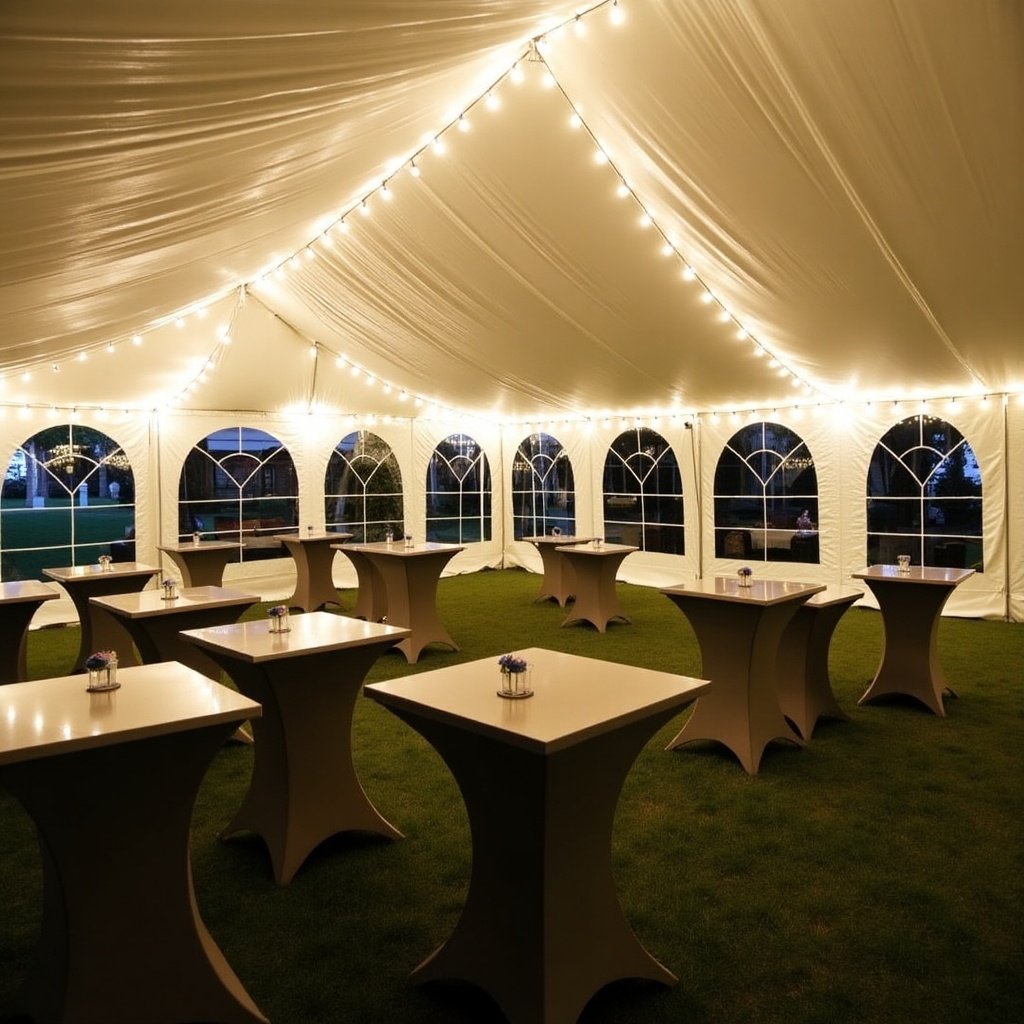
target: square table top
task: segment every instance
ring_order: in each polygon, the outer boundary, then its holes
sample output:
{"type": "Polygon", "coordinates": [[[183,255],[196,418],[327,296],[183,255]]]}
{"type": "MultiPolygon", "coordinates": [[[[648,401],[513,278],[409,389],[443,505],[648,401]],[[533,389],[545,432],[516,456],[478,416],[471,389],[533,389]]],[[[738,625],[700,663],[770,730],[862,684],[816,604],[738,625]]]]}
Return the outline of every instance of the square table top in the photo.
{"type": "Polygon", "coordinates": [[[554,546],[563,545],[572,545],[588,543],[595,539],[593,535],[539,535],[535,536],[523,536],[522,542],[529,542],[538,545],[550,545],[554,546]]]}
{"type": "Polygon", "coordinates": [[[228,607],[236,605],[250,606],[260,600],[258,596],[227,588],[212,586],[179,588],[175,599],[164,599],[162,590],[150,590],[137,593],[113,595],[89,598],[91,603],[131,619],[138,619],[178,613],[191,609],[200,608],[228,607]]]}
{"type": "Polygon", "coordinates": [[[528,686],[535,692],[531,698],[510,701],[497,695],[502,683],[497,656],[364,686],[365,695],[395,709],[407,708],[427,717],[458,725],[467,730],[542,753],[552,753],[665,709],[682,708],[708,691],[711,684],[704,680],[538,648],[529,648],[516,653],[530,665],[528,686]]]}
{"type": "Polygon", "coordinates": [[[864,596],[864,590],[860,588],[831,585],[827,585],[824,591],[814,594],[806,601],[804,606],[823,608],[833,605],[852,602],[864,596]]]}
{"type": "Polygon", "coordinates": [[[450,543],[430,542],[421,542],[416,544],[411,548],[405,547],[403,540],[399,538],[392,543],[380,542],[353,544],[339,544],[335,545],[339,550],[370,554],[381,554],[407,558],[442,552],[456,553],[465,550],[463,545],[450,543]]]}
{"type": "Polygon", "coordinates": [[[204,551],[225,550],[229,549],[240,550],[242,546],[239,542],[216,540],[203,540],[197,544],[191,541],[180,542],[158,545],[157,550],[165,552],[185,553],[195,551],[204,551]]]}
{"type": "Polygon", "coordinates": [[[75,566],[48,568],[43,570],[43,574],[62,583],[101,576],[106,577],[127,577],[160,574],[160,568],[137,562],[112,562],[107,570],[98,564],[91,564],[75,566]]]}
{"type": "Polygon", "coordinates": [[[36,580],[19,580],[0,583],[0,604],[9,604],[44,601],[58,598],[61,596],[59,592],[46,584],[36,580]]]}
{"type": "Polygon", "coordinates": [[[698,580],[660,589],[662,594],[694,597],[723,602],[754,604],[765,606],[803,599],[826,590],[825,584],[811,584],[760,578],[755,578],[749,587],[740,587],[736,577],[706,577],[698,580]]]}
{"type": "Polygon", "coordinates": [[[269,632],[269,619],[257,620],[182,631],[181,635],[202,647],[222,651],[246,661],[256,663],[361,646],[392,637],[397,642],[412,634],[407,628],[375,623],[319,611],[289,615],[290,629],[286,634],[269,632]]]}
{"type": "Polygon", "coordinates": [[[87,676],[83,674],[8,684],[0,687],[0,766],[212,725],[261,716],[261,705],[175,661],[156,664],[118,669],[119,689],[101,693],[87,692],[87,676]]]}
{"type": "Polygon", "coordinates": [[[876,564],[851,574],[852,578],[869,580],[883,580],[893,582],[910,582],[922,584],[957,585],[975,573],[974,569],[917,566],[913,565],[902,571],[897,565],[876,564]]]}
{"type": "Polygon", "coordinates": [[[576,544],[564,544],[554,549],[564,553],[595,556],[602,556],[612,554],[628,554],[640,550],[638,546],[609,543],[603,543],[599,546],[595,546],[592,542],[576,544]]]}
{"type": "Polygon", "coordinates": [[[274,534],[282,543],[320,544],[332,541],[339,543],[349,539],[354,535],[343,532],[331,532],[301,533],[289,534],[274,534]]]}

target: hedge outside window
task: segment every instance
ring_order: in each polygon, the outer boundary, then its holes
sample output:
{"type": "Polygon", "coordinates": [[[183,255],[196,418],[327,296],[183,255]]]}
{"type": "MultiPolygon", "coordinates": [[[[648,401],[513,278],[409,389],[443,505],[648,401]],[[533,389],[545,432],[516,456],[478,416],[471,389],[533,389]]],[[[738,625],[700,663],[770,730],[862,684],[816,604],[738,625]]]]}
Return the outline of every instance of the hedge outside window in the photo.
{"type": "Polygon", "coordinates": [[[867,558],[869,564],[895,564],[897,554],[910,554],[913,564],[942,567],[965,567],[983,571],[982,485],[981,471],[971,446],[957,429],[943,419],[920,414],[908,418],[893,426],[880,440],[871,458],[867,482],[867,558]]]}
{"type": "Polygon", "coordinates": [[[366,431],[349,433],[336,446],[330,457],[325,476],[325,522],[328,528],[352,534],[352,543],[383,541],[389,526],[396,537],[404,534],[404,513],[402,480],[399,465],[389,445],[377,435],[366,431]]]}
{"type": "Polygon", "coordinates": [[[714,479],[714,511],[715,553],[716,557],[815,563],[819,561],[818,508],[818,486],[814,459],[802,438],[789,428],[776,423],[762,422],[745,426],[729,440],[719,458],[714,479]]]}
{"type": "Polygon", "coordinates": [[[128,561],[135,559],[135,485],[131,464],[120,446],[106,434],[88,427],[68,424],[44,429],[25,441],[11,456],[4,480],[0,508],[0,538],[3,580],[42,579],[42,569],[96,563],[100,555],[111,555],[115,560],[128,561]]]}
{"type": "Polygon", "coordinates": [[[619,435],[610,447],[605,460],[603,485],[604,534],[608,542],[628,544],[643,550],[681,555],[685,553],[684,511],[681,473],[673,449],[659,433],[648,428],[635,428],[619,435]]]}
{"type": "Polygon", "coordinates": [[[491,540],[491,475],[486,457],[474,438],[464,434],[455,434],[448,437],[437,445],[428,465],[426,480],[426,540],[461,544],[491,540]]]}
{"type": "Polygon", "coordinates": [[[557,439],[548,434],[534,433],[523,439],[519,445],[513,461],[511,480],[514,539],[518,541],[527,536],[548,535],[555,526],[565,535],[575,534],[575,501],[573,469],[568,454],[557,439]]]}
{"type": "Polygon", "coordinates": [[[231,540],[243,545],[241,559],[246,560],[284,556],[281,545],[272,538],[274,533],[293,532],[298,528],[298,478],[291,456],[278,440],[266,432],[254,428],[234,427],[215,431],[195,445],[186,458],[180,476],[178,513],[179,539],[184,540],[197,531],[203,539],[231,540]]]}

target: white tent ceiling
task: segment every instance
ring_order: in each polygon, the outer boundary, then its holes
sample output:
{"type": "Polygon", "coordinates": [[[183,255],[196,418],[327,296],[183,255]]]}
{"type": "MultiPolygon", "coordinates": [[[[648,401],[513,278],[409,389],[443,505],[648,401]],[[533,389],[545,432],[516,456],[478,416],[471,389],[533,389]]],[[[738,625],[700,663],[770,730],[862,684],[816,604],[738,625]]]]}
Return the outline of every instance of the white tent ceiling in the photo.
{"type": "Polygon", "coordinates": [[[295,405],[414,416],[416,395],[456,409],[520,419],[629,410],[759,407],[847,399],[1019,392],[1024,386],[1024,16],[1017,0],[621,0],[618,26],[609,2],[583,13],[559,0],[403,0],[132,3],[10,0],[0,8],[0,401],[34,404],[275,410],[295,405]],[[452,124],[465,110],[469,132],[452,124]]]}

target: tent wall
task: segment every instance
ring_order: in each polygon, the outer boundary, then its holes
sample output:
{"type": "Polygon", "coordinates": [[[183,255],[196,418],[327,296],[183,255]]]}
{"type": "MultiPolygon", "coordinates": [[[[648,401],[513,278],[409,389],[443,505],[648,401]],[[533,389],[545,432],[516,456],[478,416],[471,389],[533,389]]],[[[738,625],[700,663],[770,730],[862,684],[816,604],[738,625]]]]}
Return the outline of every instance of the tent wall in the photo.
{"type": "MultiPolygon", "coordinates": [[[[852,410],[765,414],[688,419],[681,416],[650,423],[673,447],[683,475],[687,551],[681,556],[639,552],[624,561],[619,578],[642,585],[663,586],[706,575],[732,574],[740,563],[715,557],[713,510],[714,473],[721,448],[743,424],[769,418],[792,427],[804,439],[815,459],[819,489],[820,564],[758,562],[757,571],[765,576],[837,584],[851,582],[850,574],[865,564],[865,479],[874,445],[890,426],[916,410],[884,404],[852,410]]],[[[177,540],[177,492],[182,464],[193,443],[223,427],[252,426],[276,436],[290,450],[299,479],[300,525],[324,526],[324,474],[335,443],[358,427],[348,417],[291,417],[241,413],[193,414],[166,412],[152,417],[109,415],[101,419],[79,414],[76,421],[103,431],[121,444],[132,463],[136,486],[137,559],[155,565],[161,564],[157,545],[177,540]]],[[[416,539],[424,538],[426,467],[436,444],[452,433],[470,433],[486,452],[492,476],[492,539],[470,545],[449,564],[448,572],[458,573],[505,565],[540,571],[540,559],[532,545],[514,541],[509,485],[512,460],[520,440],[538,428],[556,436],[570,454],[575,476],[577,530],[603,534],[602,477],[606,449],[629,422],[505,426],[438,420],[395,420],[366,426],[391,445],[402,471],[407,529],[416,539]]],[[[983,474],[985,570],[957,589],[946,608],[953,615],[1024,620],[1024,544],[1019,524],[1024,502],[1024,404],[976,400],[939,411],[965,435],[978,458],[983,474]]],[[[252,589],[267,600],[287,596],[295,579],[289,557],[228,565],[225,584],[252,589]]],[[[67,421],[51,411],[25,410],[0,420],[0,451],[8,461],[15,448],[41,429],[67,421]]],[[[69,600],[44,605],[36,623],[74,619],[69,600]]],[[[342,587],[355,586],[355,574],[345,559],[335,559],[335,582],[342,587]]]]}

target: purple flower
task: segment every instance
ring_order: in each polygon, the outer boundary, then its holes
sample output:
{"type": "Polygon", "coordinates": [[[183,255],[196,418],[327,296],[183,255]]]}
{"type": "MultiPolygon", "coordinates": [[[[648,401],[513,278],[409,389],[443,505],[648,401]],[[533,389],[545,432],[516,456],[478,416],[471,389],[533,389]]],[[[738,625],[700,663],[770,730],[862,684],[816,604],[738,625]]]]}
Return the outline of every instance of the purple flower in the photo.
{"type": "Polygon", "coordinates": [[[174,579],[170,578],[164,578],[162,581],[162,587],[167,588],[174,587],[175,583],[174,579]]]}
{"type": "Polygon", "coordinates": [[[748,577],[752,575],[752,569],[748,567],[743,567],[738,570],[738,575],[745,577],[748,577]]]}
{"type": "Polygon", "coordinates": [[[498,661],[499,665],[503,673],[516,674],[525,672],[527,668],[527,664],[526,660],[513,654],[503,654],[498,661]]]}
{"type": "Polygon", "coordinates": [[[86,669],[91,670],[100,670],[108,667],[113,657],[113,652],[109,651],[98,651],[89,655],[84,664],[86,669]]]}
{"type": "Polygon", "coordinates": [[[277,605],[269,608],[268,613],[269,616],[275,618],[279,618],[287,614],[288,610],[286,605],[277,605]]]}

